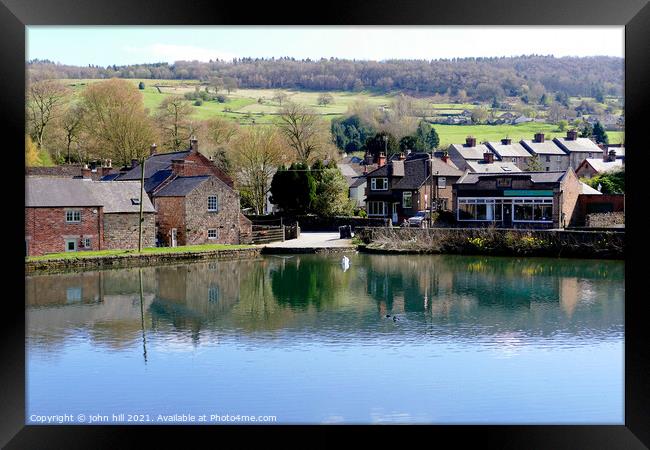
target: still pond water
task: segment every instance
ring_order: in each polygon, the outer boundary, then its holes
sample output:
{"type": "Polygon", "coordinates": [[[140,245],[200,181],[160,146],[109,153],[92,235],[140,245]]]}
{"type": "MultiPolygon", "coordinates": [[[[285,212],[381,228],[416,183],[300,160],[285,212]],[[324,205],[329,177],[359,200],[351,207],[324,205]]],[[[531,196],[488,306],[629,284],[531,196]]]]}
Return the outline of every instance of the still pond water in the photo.
{"type": "Polygon", "coordinates": [[[623,424],[624,415],[624,262],[456,256],[407,256],[355,254],[344,271],[340,256],[305,255],[260,257],[254,260],[205,262],[179,265],[26,277],[27,349],[27,424],[42,421],[44,416],[69,414],[73,423],[88,422],[94,414],[105,423],[126,423],[129,419],[173,422],[226,420],[223,416],[276,416],[276,423],[356,423],[515,424],[538,423],[623,424]]]}

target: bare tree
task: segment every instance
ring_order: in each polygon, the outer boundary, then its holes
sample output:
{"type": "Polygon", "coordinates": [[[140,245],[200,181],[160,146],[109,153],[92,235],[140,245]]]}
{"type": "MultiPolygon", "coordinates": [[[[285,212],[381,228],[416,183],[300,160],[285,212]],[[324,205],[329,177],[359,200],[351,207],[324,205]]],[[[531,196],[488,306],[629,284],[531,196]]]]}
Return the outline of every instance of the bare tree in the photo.
{"type": "Polygon", "coordinates": [[[112,79],[89,85],[82,93],[82,103],[86,112],[84,121],[85,127],[94,145],[95,154],[102,158],[109,158],[121,164],[129,164],[133,158],[140,159],[147,154],[154,137],[153,127],[145,111],[142,95],[133,84],[125,80],[112,79]]]}
{"type": "Polygon", "coordinates": [[[278,90],[279,91],[275,91],[273,95],[272,100],[276,100],[282,107],[283,100],[284,102],[286,100],[288,96],[284,91],[278,90]]]}
{"type": "Polygon", "coordinates": [[[60,121],[60,127],[62,132],[68,163],[71,163],[71,151],[73,146],[75,146],[77,151],[77,155],[79,162],[83,162],[83,157],[79,140],[83,127],[83,121],[85,113],[84,109],[79,103],[75,103],[68,106],[60,121]]]}
{"type": "Polygon", "coordinates": [[[324,93],[319,95],[317,101],[318,105],[324,106],[327,105],[334,103],[334,97],[329,93],[324,93]]]}
{"type": "Polygon", "coordinates": [[[192,112],[192,108],[186,100],[181,96],[171,96],[165,98],[161,104],[155,119],[158,126],[162,133],[162,144],[163,148],[173,151],[177,151],[183,149],[191,136],[194,134],[195,127],[190,118],[192,112]]]}
{"type": "Polygon", "coordinates": [[[312,110],[304,106],[294,103],[288,103],[281,111],[279,125],[280,129],[287,140],[289,146],[295,151],[295,155],[298,161],[310,164],[313,158],[328,152],[328,145],[331,145],[331,139],[327,138],[324,125],[316,113],[312,110]]]}
{"type": "Polygon", "coordinates": [[[28,84],[27,95],[27,121],[31,136],[40,150],[43,146],[44,137],[48,126],[52,120],[56,119],[60,113],[69,91],[62,83],[57,80],[43,79],[45,80],[35,81],[28,84]]]}
{"type": "Polygon", "coordinates": [[[250,126],[242,130],[233,141],[230,152],[237,180],[241,188],[249,193],[257,215],[264,211],[267,195],[270,189],[272,177],[278,166],[286,162],[286,149],[276,128],[265,126],[250,126]]]}

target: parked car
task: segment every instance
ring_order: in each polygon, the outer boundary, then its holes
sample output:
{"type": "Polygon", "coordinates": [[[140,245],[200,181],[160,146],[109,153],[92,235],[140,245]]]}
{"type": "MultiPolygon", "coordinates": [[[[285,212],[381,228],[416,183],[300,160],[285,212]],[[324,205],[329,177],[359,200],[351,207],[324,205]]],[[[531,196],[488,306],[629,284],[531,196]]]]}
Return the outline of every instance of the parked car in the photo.
{"type": "Polygon", "coordinates": [[[429,210],[423,210],[416,213],[416,214],[408,219],[408,226],[411,227],[428,228],[428,220],[431,216],[429,210]]]}

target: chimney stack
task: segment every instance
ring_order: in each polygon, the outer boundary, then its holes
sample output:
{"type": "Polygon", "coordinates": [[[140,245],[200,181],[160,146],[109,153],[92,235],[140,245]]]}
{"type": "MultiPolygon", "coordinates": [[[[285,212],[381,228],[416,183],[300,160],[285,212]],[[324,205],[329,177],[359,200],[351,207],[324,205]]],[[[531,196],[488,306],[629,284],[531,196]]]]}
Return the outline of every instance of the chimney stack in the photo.
{"type": "Polygon", "coordinates": [[[365,165],[369,165],[374,163],[374,160],[372,154],[368,152],[366,152],[364,156],[364,159],[365,165]]]}
{"type": "Polygon", "coordinates": [[[441,159],[443,162],[448,164],[449,158],[447,151],[446,153],[445,151],[441,157],[441,159]]]}
{"type": "Polygon", "coordinates": [[[505,138],[501,140],[502,145],[511,145],[512,141],[510,138],[505,138]]]}
{"type": "Polygon", "coordinates": [[[87,164],[85,164],[82,168],[81,170],[82,176],[85,179],[91,179],[91,170],[87,164]]]}
{"type": "Polygon", "coordinates": [[[402,151],[399,155],[398,159],[401,161],[405,160],[406,158],[404,151],[403,153],[402,151]]]}
{"type": "Polygon", "coordinates": [[[608,158],[610,162],[614,162],[616,159],[616,150],[614,149],[610,149],[608,153],[608,158]]]}
{"type": "Polygon", "coordinates": [[[198,152],[198,142],[197,138],[193,136],[190,140],[190,150],[195,153],[198,152]]]}
{"type": "Polygon", "coordinates": [[[172,159],[172,164],[171,168],[173,173],[178,176],[183,176],[185,171],[185,160],[181,159],[172,159]]]}
{"type": "Polygon", "coordinates": [[[381,152],[379,153],[378,162],[378,167],[383,167],[386,163],[386,158],[385,153],[381,152]]]}
{"type": "Polygon", "coordinates": [[[476,145],[476,138],[471,136],[468,136],[466,139],[466,146],[471,147],[475,147],[476,145]]]}
{"type": "Polygon", "coordinates": [[[545,137],[544,133],[536,133],[534,136],[534,142],[541,143],[542,143],[545,141],[545,137]]]}
{"type": "Polygon", "coordinates": [[[152,156],[156,154],[157,148],[157,146],[154,142],[150,147],[150,156],[152,156]]]}
{"type": "Polygon", "coordinates": [[[134,158],[131,161],[131,168],[135,168],[138,164],[138,159],[134,158]]]}
{"type": "Polygon", "coordinates": [[[488,164],[492,164],[494,161],[494,154],[490,152],[485,152],[484,154],[483,152],[484,162],[488,164]]]}
{"type": "Polygon", "coordinates": [[[568,130],[567,133],[566,140],[577,140],[578,132],[574,129],[570,130],[568,130]]]}

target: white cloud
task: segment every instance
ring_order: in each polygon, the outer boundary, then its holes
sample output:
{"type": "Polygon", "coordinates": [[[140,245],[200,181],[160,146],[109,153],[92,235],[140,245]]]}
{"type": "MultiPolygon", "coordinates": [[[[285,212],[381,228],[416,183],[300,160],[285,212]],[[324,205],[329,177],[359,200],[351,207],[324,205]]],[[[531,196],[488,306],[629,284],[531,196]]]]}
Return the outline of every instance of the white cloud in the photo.
{"type": "Polygon", "coordinates": [[[190,61],[195,60],[207,62],[212,59],[231,60],[236,56],[230,53],[208,48],[188,45],[164,44],[158,43],[142,47],[126,46],[124,50],[133,54],[139,54],[144,59],[152,61],[166,61],[172,63],[175,61],[185,60],[190,61]]]}

